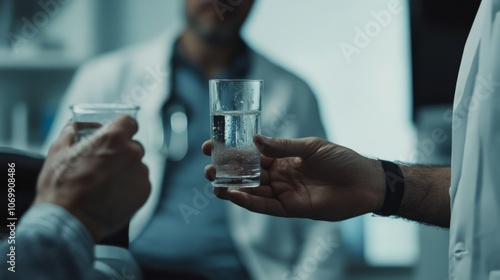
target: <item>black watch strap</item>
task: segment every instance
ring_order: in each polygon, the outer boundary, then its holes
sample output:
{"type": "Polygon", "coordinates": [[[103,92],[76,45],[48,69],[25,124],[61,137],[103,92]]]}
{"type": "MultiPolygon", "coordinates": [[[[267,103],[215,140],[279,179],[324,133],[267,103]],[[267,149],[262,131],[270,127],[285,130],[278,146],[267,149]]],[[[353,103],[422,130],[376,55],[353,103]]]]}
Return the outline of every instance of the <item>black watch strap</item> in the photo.
{"type": "Polygon", "coordinates": [[[404,193],[405,187],[404,178],[401,170],[399,166],[393,162],[382,160],[378,160],[380,161],[385,174],[386,187],[386,191],[384,203],[382,207],[379,212],[374,214],[385,216],[390,216],[395,214],[400,208],[404,193]]]}

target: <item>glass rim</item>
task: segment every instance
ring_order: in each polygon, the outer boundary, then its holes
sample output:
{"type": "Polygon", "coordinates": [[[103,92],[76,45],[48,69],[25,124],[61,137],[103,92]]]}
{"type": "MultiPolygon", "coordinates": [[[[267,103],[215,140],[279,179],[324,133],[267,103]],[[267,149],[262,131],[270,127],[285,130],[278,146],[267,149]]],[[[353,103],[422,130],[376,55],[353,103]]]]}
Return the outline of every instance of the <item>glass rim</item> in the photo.
{"type": "Polygon", "coordinates": [[[262,83],[265,81],[261,79],[210,79],[209,82],[211,83],[228,82],[232,82],[249,83],[262,83]]]}
{"type": "Polygon", "coordinates": [[[136,111],[140,109],[140,106],[136,105],[127,104],[121,103],[83,103],[79,104],[75,104],[69,107],[72,111],[76,112],[95,111],[107,111],[111,110],[116,111],[123,111],[136,110],[136,111]]]}

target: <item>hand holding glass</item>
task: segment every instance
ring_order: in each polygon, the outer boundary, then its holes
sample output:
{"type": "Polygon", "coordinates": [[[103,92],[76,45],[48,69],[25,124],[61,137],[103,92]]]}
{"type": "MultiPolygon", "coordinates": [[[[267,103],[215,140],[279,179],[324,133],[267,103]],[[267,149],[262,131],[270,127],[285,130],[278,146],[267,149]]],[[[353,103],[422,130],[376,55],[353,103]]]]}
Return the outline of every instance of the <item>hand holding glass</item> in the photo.
{"type": "Polygon", "coordinates": [[[213,142],[212,155],[212,163],[216,169],[216,179],[211,183],[216,187],[224,187],[241,188],[256,187],[260,185],[260,154],[253,141],[253,136],[260,133],[261,123],[261,96],[263,89],[263,80],[209,80],[211,123],[211,138],[213,142]]]}
{"type": "Polygon", "coordinates": [[[77,130],[75,138],[75,142],[78,142],[92,134],[95,131],[101,126],[106,124],[115,119],[121,115],[128,115],[135,119],[138,111],[140,107],[133,105],[112,103],[94,104],[91,103],[87,104],[82,104],[74,105],[70,107],[73,113],[73,120],[77,125],[77,130]]]}

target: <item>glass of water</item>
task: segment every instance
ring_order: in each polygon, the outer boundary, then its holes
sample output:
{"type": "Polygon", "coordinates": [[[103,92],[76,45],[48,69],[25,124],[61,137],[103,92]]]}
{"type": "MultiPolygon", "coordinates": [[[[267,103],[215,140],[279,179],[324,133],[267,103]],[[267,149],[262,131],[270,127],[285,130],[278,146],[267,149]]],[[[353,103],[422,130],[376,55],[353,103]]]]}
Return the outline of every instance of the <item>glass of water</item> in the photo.
{"type": "Polygon", "coordinates": [[[75,122],[77,129],[75,138],[75,142],[78,142],[90,135],[100,127],[115,119],[121,115],[128,115],[135,119],[140,106],[115,103],[110,103],[94,104],[90,103],[88,104],[80,104],[69,106],[73,113],[73,121],[75,122]]]}
{"type": "Polygon", "coordinates": [[[246,188],[260,186],[260,153],[253,142],[253,136],[261,131],[261,98],[264,84],[263,80],[209,80],[211,124],[211,138],[213,142],[212,155],[212,163],[216,168],[216,179],[211,183],[216,187],[246,188]]]}

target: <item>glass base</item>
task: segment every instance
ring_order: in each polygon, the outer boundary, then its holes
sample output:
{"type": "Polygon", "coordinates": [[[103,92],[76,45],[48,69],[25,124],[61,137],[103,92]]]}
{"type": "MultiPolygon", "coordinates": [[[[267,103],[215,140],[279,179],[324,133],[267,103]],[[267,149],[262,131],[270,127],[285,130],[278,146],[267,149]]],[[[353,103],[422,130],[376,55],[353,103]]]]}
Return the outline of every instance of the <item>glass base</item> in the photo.
{"type": "Polygon", "coordinates": [[[258,187],[260,184],[260,176],[256,176],[252,177],[230,177],[216,178],[211,184],[215,187],[238,188],[251,188],[258,187]]]}

